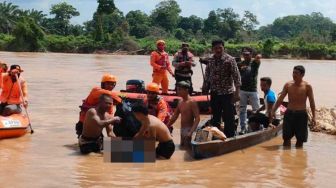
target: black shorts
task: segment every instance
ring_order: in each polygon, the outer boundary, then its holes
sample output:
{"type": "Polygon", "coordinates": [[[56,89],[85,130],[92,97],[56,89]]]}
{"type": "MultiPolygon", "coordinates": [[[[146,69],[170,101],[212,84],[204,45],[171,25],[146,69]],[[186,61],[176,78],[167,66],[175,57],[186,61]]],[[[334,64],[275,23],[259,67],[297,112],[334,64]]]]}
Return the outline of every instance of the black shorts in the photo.
{"type": "Polygon", "coordinates": [[[159,143],[157,148],[156,149],[156,155],[157,157],[161,156],[167,158],[165,159],[170,159],[170,158],[173,154],[175,150],[175,145],[173,141],[174,140],[169,140],[171,141],[163,142],[165,143],[161,142],[159,143]]]}
{"type": "Polygon", "coordinates": [[[285,140],[289,140],[294,136],[296,137],[297,141],[303,142],[307,142],[308,134],[308,115],[306,111],[307,110],[302,110],[296,111],[287,109],[284,116],[283,129],[283,139],[285,140]]]}
{"type": "Polygon", "coordinates": [[[80,136],[79,141],[79,147],[82,154],[87,154],[93,152],[100,152],[103,148],[103,137],[101,136],[97,138],[89,138],[82,136],[80,136]]]}

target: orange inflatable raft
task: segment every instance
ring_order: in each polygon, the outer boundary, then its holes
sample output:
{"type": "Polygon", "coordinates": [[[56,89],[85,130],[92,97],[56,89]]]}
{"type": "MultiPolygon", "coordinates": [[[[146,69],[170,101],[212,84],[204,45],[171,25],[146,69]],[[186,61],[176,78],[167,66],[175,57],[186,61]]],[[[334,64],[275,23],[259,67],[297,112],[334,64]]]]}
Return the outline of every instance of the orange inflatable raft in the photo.
{"type": "Polygon", "coordinates": [[[14,114],[10,116],[0,116],[0,139],[7,138],[19,137],[25,135],[27,132],[29,124],[29,121],[27,116],[23,114],[14,114]]]}
{"type": "MultiPolygon", "coordinates": [[[[135,101],[142,100],[146,98],[145,84],[144,81],[140,80],[128,80],[126,84],[126,90],[122,90],[117,94],[122,98],[127,99],[131,101],[135,101]]],[[[210,96],[205,95],[200,92],[192,92],[194,93],[190,96],[197,102],[201,114],[210,114],[210,106],[209,102],[210,96]]],[[[178,96],[174,90],[170,90],[167,92],[169,93],[164,95],[160,94],[160,96],[164,98],[165,101],[169,104],[172,109],[173,109],[177,108],[178,102],[181,98],[178,96]]]]}

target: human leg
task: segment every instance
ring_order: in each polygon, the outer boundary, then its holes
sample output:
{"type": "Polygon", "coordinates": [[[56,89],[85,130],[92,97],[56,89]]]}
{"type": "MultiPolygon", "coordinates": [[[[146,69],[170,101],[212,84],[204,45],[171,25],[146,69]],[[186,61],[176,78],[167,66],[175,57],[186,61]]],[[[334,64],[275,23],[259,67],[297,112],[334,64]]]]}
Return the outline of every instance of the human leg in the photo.
{"type": "Polygon", "coordinates": [[[246,129],[247,112],[248,93],[248,92],[241,90],[240,93],[240,106],[239,110],[240,112],[239,116],[241,131],[242,133],[246,131],[247,127],[246,129]]]}

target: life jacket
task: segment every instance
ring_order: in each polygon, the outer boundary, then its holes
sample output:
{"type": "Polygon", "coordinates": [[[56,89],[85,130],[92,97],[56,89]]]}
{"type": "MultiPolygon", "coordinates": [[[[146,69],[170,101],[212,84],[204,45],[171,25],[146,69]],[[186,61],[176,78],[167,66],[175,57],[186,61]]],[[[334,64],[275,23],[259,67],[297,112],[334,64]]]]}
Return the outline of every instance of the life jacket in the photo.
{"type": "MultiPolygon", "coordinates": [[[[111,91],[106,90],[99,87],[94,87],[91,91],[88,97],[84,100],[83,101],[81,106],[79,106],[81,110],[80,113],[79,121],[83,122],[85,118],[86,112],[91,108],[95,108],[97,105],[99,101],[99,97],[103,94],[107,94],[112,96],[114,103],[120,103],[121,101],[120,97],[115,93],[111,91]]],[[[112,105],[108,112],[109,114],[113,114],[113,105],[112,105]]]]}
{"type": "Polygon", "coordinates": [[[1,103],[14,104],[20,104],[23,102],[21,96],[21,92],[22,90],[23,97],[26,98],[27,96],[26,82],[25,81],[23,78],[19,78],[19,80],[13,83],[12,80],[11,76],[7,74],[5,74],[2,78],[2,90],[0,98],[1,103]],[[19,87],[18,81],[20,81],[21,89],[19,87]]]}
{"type": "MultiPolygon", "coordinates": [[[[177,62],[186,62],[191,60],[193,56],[193,54],[192,53],[188,51],[187,55],[184,55],[180,50],[177,54],[177,62]]],[[[175,74],[186,75],[193,74],[193,72],[191,68],[192,67],[186,66],[184,67],[183,67],[175,69],[175,74]]]]}
{"type": "Polygon", "coordinates": [[[169,58],[168,54],[165,52],[154,51],[151,55],[151,64],[153,67],[153,72],[156,73],[166,73],[166,70],[171,71],[170,67],[169,58]],[[161,69],[161,67],[165,67],[167,69],[161,69]]]}
{"type": "Polygon", "coordinates": [[[148,100],[146,102],[148,106],[148,110],[149,114],[150,114],[157,117],[159,119],[165,124],[167,125],[171,117],[172,113],[172,111],[169,105],[162,97],[158,96],[157,103],[149,103],[148,100]]]}

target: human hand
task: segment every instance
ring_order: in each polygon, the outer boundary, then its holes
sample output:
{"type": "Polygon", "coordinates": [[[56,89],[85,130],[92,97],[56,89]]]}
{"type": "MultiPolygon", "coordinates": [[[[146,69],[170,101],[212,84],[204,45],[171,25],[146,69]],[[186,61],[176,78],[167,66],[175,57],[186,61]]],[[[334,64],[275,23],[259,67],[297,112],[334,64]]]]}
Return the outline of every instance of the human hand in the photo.
{"type": "Polygon", "coordinates": [[[277,127],[271,123],[270,123],[268,127],[271,129],[275,129],[277,127]]]}
{"type": "Polygon", "coordinates": [[[26,109],[28,106],[28,101],[26,100],[23,101],[23,105],[26,109]]]}
{"type": "Polygon", "coordinates": [[[122,118],[118,117],[120,116],[116,116],[112,118],[112,123],[115,124],[115,123],[118,124],[121,122],[122,118]]]}
{"type": "Polygon", "coordinates": [[[315,127],[317,123],[316,124],[316,120],[315,117],[312,117],[312,121],[311,124],[312,122],[312,127],[315,127]]]}
{"type": "Polygon", "coordinates": [[[240,97],[239,90],[236,90],[234,94],[233,101],[234,103],[240,100],[240,97]]]}
{"type": "Polygon", "coordinates": [[[191,138],[193,133],[194,132],[190,131],[187,133],[187,137],[190,137],[191,138]]]}

